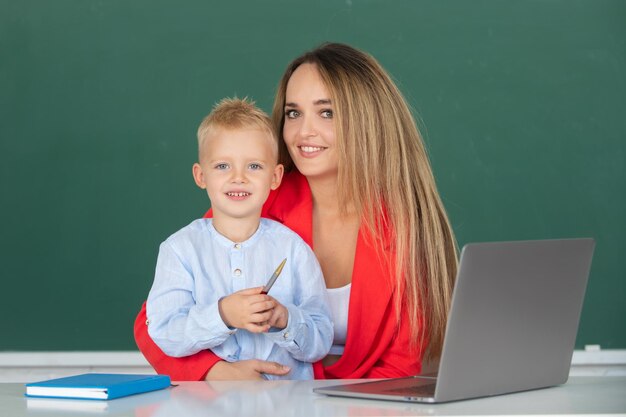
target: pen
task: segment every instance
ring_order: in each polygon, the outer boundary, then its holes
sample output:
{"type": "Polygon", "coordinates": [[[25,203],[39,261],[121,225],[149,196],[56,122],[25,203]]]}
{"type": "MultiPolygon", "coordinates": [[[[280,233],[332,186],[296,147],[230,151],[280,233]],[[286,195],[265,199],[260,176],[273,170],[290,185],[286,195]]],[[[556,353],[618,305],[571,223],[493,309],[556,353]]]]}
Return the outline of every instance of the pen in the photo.
{"type": "Polygon", "coordinates": [[[282,271],[283,268],[286,262],[287,258],[285,258],[276,269],[265,286],[261,292],[263,294],[267,294],[272,287],[278,277],[282,271]]]}

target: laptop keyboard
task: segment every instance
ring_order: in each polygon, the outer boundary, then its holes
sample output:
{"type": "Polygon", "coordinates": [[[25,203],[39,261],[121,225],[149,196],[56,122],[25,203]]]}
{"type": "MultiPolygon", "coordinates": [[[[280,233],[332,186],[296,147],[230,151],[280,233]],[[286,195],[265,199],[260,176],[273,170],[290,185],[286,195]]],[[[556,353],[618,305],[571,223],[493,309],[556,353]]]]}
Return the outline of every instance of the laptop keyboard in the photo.
{"type": "Polygon", "coordinates": [[[421,397],[432,397],[434,396],[436,384],[434,382],[433,384],[408,386],[386,390],[386,392],[408,396],[421,397]]]}

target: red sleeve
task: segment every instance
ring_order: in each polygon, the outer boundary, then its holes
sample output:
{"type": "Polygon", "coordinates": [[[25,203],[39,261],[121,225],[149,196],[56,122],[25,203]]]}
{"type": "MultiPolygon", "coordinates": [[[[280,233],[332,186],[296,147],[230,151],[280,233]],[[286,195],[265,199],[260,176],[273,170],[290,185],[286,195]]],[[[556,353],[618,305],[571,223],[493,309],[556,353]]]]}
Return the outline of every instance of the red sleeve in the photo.
{"type": "Polygon", "coordinates": [[[173,381],[195,381],[204,380],[208,371],[221,359],[212,352],[208,350],[203,351],[191,356],[176,358],[168,356],[153,342],[148,333],[146,323],[146,305],[144,301],[141,309],[138,314],[134,326],[134,333],[136,344],[147,360],[152,366],[158,374],[169,375],[173,381]]]}
{"type": "Polygon", "coordinates": [[[422,366],[423,348],[427,344],[422,341],[413,349],[409,348],[411,337],[411,333],[407,314],[402,314],[401,323],[397,332],[387,347],[376,362],[365,374],[362,378],[394,378],[403,377],[420,374],[422,366]]]}

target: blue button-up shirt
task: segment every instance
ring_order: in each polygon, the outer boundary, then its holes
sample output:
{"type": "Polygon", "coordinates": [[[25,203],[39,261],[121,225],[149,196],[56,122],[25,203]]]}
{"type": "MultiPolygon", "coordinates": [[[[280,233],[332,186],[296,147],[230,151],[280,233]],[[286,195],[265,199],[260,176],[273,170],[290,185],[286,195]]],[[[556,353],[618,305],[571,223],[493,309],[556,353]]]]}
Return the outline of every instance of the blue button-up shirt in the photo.
{"type": "MultiPolygon", "coordinates": [[[[274,361],[290,367],[291,371],[284,379],[313,379],[312,363],[327,355],[332,343],[333,330],[321,268],[312,250],[297,234],[281,224],[267,219],[262,219],[256,232],[246,242],[236,243],[217,232],[210,219],[199,219],[169,237],[160,247],[154,281],[147,302],[148,331],[152,339],[166,354],[176,357],[188,356],[208,348],[225,360],[231,362],[248,359],[258,359],[274,361]],[[218,311],[218,300],[238,290],[265,285],[276,268],[285,257],[287,262],[269,294],[286,307],[289,313],[288,324],[284,330],[272,329],[267,333],[252,333],[242,329],[233,329],[225,325],[218,311]]],[[[271,380],[279,377],[267,375],[271,380]]]]}

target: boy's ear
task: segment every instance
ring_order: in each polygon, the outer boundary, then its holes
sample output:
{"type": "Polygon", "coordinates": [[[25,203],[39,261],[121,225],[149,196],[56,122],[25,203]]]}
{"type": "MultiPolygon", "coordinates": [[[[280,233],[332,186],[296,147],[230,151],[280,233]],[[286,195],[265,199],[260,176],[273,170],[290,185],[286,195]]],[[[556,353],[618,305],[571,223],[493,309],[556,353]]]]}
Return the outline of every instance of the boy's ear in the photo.
{"type": "Polygon", "coordinates": [[[192,168],[192,172],[194,179],[194,180],[198,187],[202,189],[206,189],[206,184],[204,180],[204,177],[201,165],[198,163],[194,163],[194,164],[192,168]]]}
{"type": "Polygon", "coordinates": [[[271,190],[275,190],[280,186],[284,172],[284,166],[281,164],[277,164],[275,168],[274,169],[273,178],[272,176],[271,190]]]}

